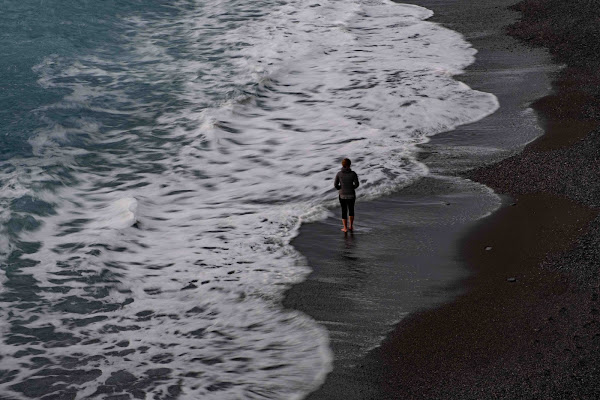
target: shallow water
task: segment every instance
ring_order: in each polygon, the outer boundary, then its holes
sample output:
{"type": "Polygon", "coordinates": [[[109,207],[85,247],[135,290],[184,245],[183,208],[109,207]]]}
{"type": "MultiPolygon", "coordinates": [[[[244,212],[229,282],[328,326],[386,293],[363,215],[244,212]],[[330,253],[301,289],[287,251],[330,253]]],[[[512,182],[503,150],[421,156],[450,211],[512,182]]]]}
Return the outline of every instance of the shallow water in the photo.
{"type": "Polygon", "coordinates": [[[475,50],[457,33],[425,21],[432,13],[424,8],[381,1],[246,2],[212,0],[208,2],[182,1],[172,4],[128,2],[41,2],[35,5],[12,1],[4,2],[0,22],[6,34],[1,40],[11,57],[2,61],[9,72],[0,78],[7,89],[0,129],[3,138],[0,173],[2,212],[1,356],[0,393],[15,398],[54,396],[65,398],[108,397],[119,394],[126,398],[298,398],[315,388],[332,366],[326,330],[301,313],[280,308],[282,290],[305,277],[310,269],[289,244],[301,222],[323,218],[336,198],[331,181],[342,157],[349,156],[360,171],[363,200],[388,193],[428,173],[426,166],[416,160],[416,146],[437,133],[486,116],[498,107],[495,96],[473,90],[452,78],[473,61],[475,50]]]}

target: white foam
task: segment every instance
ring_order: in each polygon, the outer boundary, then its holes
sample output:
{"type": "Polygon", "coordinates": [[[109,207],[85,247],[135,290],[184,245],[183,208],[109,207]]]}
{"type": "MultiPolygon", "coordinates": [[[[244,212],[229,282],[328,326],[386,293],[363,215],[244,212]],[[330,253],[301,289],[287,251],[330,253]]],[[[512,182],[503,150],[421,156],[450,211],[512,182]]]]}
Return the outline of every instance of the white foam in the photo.
{"type": "MultiPolygon", "coordinates": [[[[45,300],[33,308],[13,310],[13,317],[31,321],[26,327],[50,327],[76,337],[76,344],[48,348],[42,343],[29,345],[59,364],[61,357],[92,353],[103,357],[86,361],[82,368],[100,368],[103,375],[80,385],[77,398],[86,398],[113,373],[124,369],[140,379],[149,368],[170,368],[170,376],[144,389],[155,394],[167,394],[170,386],[181,385],[182,399],[300,398],[318,386],[332,366],[326,330],[301,313],[281,309],[279,304],[284,288],[303,279],[310,270],[289,243],[302,221],[322,218],[336,197],[331,185],[341,157],[351,156],[362,180],[361,199],[382,195],[428,173],[427,168],[416,160],[417,145],[426,142],[429,136],[484,117],[498,108],[495,96],[475,91],[451,77],[473,62],[475,51],[459,34],[424,20],[432,14],[424,8],[377,0],[353,1],[292,1],[286,2],[213,1],[176,3],[179,11],[174,18],[132,18],[126,22],[134,26],[120,58],[85,57],[72,63],[54,56],[35,68],[44,87],[70,89],[70,94],[52,108],[94,110],[98,120],[79,119],[68,128],[53,125],[32,140],[38,156],[66,164],[76,179],[54,193],[46,193],[58,207],[56,214],[40,218],[45,225],[22,239],[44,244],[28,257],[40,263],[27,271],[46,289],[38,294],[45,300]],[[111,128],[113,118],[139,118],[135,126],[111,128]],[[124,356],[114,354],[116,344],[124,339],[135,352],[124,356]],[[79,326],[72,320],[92,316],[104,319],[79,326]],[[86,83],[91,76],[107,83],[99,87],[86,83]],[[100,308],[80,316],[78,306],[100,308]],[[90,164],[80,161],[86,155],[98,157],[90,164]]],[[[14,382],[27,379],[31,371],[22,368],[14,382]]],[[[7,355],[2,362],[17,367],[18,361],[7,355]]],[[[6,355],[18,351],[19,345],[6,346],[6,355]]]]}
{"type": "Polygon", "coordinates": [[[98,211],[93,223],[90,224],[90,228],[97,228],[123,229],[132,226],[137,220],[136,214],[137,208],[137,200],[132,197],[117,200],[102,208],[98,211]]]}

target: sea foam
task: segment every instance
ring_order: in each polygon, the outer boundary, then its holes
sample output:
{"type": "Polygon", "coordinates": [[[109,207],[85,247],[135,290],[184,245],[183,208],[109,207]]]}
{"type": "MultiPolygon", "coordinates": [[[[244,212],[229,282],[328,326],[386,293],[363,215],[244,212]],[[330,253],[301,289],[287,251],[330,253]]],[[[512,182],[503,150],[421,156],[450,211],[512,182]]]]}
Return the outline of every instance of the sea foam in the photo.
{"type": "Polygon", "coordinates": [[[2,369],[12,377],[0,384],[1,392],[26,396],[74,392],[77,399],[113,393],[197,399],[269,398],[278,399],[300,398],[321,384],[332,363],[326,330],[301,313],[280,307],[283,290],[305,278],[310,269],[289,244],[302,221],[322,217],[337,198],[331,184],[341,158],[351,156],[362,181],[359,201],[391,192],[428,173],[427,168],[416,160],[417,146],[435,134],[482,118],[499,107],[494,96],[473,90],[452,78],[474,61],[475,50],[457,33],[425,20],[433,14],[424,8],[379,0],[345,1],[267,1],[178,1],[169,14],[124,16],[125,32],[117,43],[73,59],[52,54],[35,68],[41,86],[66,92],[62,100],[37,111],[49,126],[30,141],[37,158],[11,161],[21,167],[10,171],[10,181],[27,188],[27,196],[44,199],[51,212],[32,214],[41,226],[14,236],[11,240],[36,244],[17,258],[28,265],[9,276],[29,278],[35,290],[27,299],[14,292],[0,312],[4,339],[2,369]],[[56,384],[39,387],[41,379],[56,384]]]}

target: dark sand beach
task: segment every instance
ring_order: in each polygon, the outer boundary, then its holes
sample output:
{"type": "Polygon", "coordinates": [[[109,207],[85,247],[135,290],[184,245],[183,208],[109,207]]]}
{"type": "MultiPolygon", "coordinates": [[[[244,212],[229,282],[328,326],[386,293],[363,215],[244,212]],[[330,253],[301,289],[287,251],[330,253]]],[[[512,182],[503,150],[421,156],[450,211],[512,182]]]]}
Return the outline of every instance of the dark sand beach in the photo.
{"type": "Polygon", "coordinates": [[[433,20],[462,33],[479,50],[478,61],[459,79],[476,89],[493,93],[500,99],[501,109],[488,118],[436,137],[422,149],[421,159],[432,169],[432,176],[387,198],[360,205],[358,211],[364,221],[354,237],[344,238],[336,231],[339,218],[304,226],[294,244],[306,257],[314,271],[305,282],[290,289],[284,304],[309,314],[329,328],[335,358],[334,369],[322,387],[308,397],[312,399],[376,399],[600,398],[600,323],[599,304],[600,231],[598,214],[600,202],[600,101],[600,26],[597,22],[600,12],[590,1],[526,1],[508,11],[515,1],[423,1],[412,1],[437,12],[433,20]],[[482,183],[502,196],[502,206],[490,216],[480,218],[494,201],[481,187],[467,180],[482,183]],[[386,335],[380,346],[366,349],[356,343],[374,342],[386,335]],[[545,134],[522,148],[538,135],[536,116],[545,134]],[[536,112],[534,117],[526,113],[529,103],[536,112]]]}

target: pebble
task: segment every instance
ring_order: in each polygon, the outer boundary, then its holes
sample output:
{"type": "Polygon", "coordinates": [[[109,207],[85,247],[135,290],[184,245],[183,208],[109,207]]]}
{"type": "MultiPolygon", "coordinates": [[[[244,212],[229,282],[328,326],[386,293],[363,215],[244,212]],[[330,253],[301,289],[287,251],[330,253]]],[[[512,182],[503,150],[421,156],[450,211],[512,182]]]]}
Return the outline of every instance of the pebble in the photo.
{"type": "Polygon", "coordinates": [[[508,280],[506,281],[511,282],[515,282],[518,280],[514,277],[511,277],[506,279],[508,280]]]}
{"type": "Polygon", "coordinates": [[[488,251],[492,250],[492,247],[490,246],[488,246],[484,249],[487,251],[488,251]]]}

